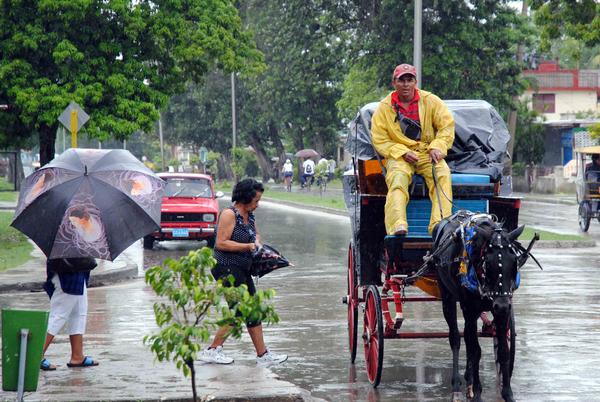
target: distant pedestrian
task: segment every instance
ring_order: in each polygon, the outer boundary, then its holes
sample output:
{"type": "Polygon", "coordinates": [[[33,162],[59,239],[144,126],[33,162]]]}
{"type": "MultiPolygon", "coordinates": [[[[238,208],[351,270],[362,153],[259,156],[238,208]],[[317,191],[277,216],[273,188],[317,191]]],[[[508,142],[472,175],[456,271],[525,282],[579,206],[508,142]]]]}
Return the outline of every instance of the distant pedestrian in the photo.
{"type": "Polygon", "coordinates": [[[328,179],[329,181],[333,180],[335,175],[336,163],[334,159],[333,158],[328,161],[328,179]]]}
{"type": "MultiPolygon", "coordinates": [[[[234,286],[246,285],[250,294],[255,295],[256,289],[250,271],[253,258],[252,253],[261,246],[260,235],[257,229],[253,212],[257,207],[265,188],[262,184],[252,179],[244,179],[236,184],[232,193],[232,206],[222,211],[219,217],[216,239],[213,256],[217,260],[217,264],[211,273],[215,279],[223,279],[232,274],[235,281],[234,286]]],[[[258,364],[276,364],[286,361],[288,356],[284,354],[276,354],[268,350],[264,342],[262,324],[258,322],[246,322],[247,329],[257,354],[256,360],[258,364]]],[[[218,329],[211,345],[200,353],[200,360],[208,363],[225,364],[232,364],[234,360],[223,353],[222,347],[230,330],[227,325],[218,329]]]]}
{"type": "MultiPolygon", "coordinates": [[[[44,289],[50,298],[50,310],[47,333],[43,349],[43,357],[56,336],[65,327],[70,339],[71,355],[67,367],[90,367],[99,365],[92,358],[83,354],[83,335],[85,331],[88,305],[87,294],[87,287],[91,270],[95,268],[97,264],[93,258],[69,258],[65,259],[47,259],[47,279],[44,285],[44,289]]],[[[56,365],[50,363],[44,356],[39,367],[46,371],[56,370],[56,365]]]]}

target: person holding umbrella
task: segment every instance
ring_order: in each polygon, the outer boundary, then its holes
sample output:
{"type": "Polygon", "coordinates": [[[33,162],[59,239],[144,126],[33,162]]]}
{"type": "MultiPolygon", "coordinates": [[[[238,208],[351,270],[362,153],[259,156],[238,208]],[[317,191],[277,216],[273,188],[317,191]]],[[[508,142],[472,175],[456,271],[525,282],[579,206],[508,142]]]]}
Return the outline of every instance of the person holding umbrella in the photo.
{"type": "MultiPolygon", "coordinates": [[[[50,309],[47,333],[43,349],[43,356],[58,333],[65,327],[69,335],[71,350],[71,357],[67,367],[93,367],[99,364],[90,357],[83,354],[83,336],[85,332],[87,313],[87,286],[91,270],[97,265],[93,258],[67,258],[65,259],[47,259],[47,279],[44,285],[44,289],[50,297],[50,309]]],[[[44,356],[41,362],[40,368],[45,371],[56,370],[56,365],[50,363],[44,356]]]]}
{"type": "MultiPolygon", "coordinates": [[[[83,334],[85,330],[87,310],[87,286],[91,269],[96,266],[95,258],[112,261],[131,244],[160,227],[161,206],[165,183],[128,151],[120,149],[88,149],[70,148],[49,163],[27,177],[22,184],[14,219],[11,225],[32,239],[47,257],[47,280],[44,287],[51,299],[50,315],[44,353],[62,328],[66,326],[71,340],[71,357],[67,367],[92,367],[98,363],[83,354],[83,334]]],[[[41,370],[55,370],[56,366],[44,358],[41,363],[41,370]]]]}
{"type": "MultiPolygon", "coordinates": [[[[217,260],[217,264],[211,273],[216,280],[224,279],[231,275],[235,278],[234,286],[246,285],[250,294],[255,294],[256,290],[250,271],[253,260],[253,254],[260,246],[260,235],[257,229],[253,212],[257,207],[265,188],[262,184],[252,179],[244,179],[236,184],[232,193],[232,206],[222,211],[219,217],[216,239],[213,256],[217,260]]],[[[247,322],[246,325],[257,354],[256,360],[258,364],[264,365],[281,363],[288,359],[288,355],[272,353],[265,345],[262,326],[261,322],[247,322]]],[[[222,348],[230,328],[225,326],[218,329],[212,344],[200,353],[200,360],[207,363],[230,364],[235,361],[223,353],[222,348]]]]}

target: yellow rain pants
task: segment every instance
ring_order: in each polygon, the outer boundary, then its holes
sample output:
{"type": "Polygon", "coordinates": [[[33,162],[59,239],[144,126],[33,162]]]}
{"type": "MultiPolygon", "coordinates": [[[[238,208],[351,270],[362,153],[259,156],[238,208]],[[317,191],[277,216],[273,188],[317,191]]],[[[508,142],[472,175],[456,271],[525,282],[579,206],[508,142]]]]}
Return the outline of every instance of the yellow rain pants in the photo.
{"type": "MultiPolygon", "coordinates": [[[[440,208],[432,173],[432,165],[428,152],[414,151],[420,160],[415,164],[410,164],[402,158],[398,160],[388,159],[386,180],[388,191],[385,207],[385,225],[387,234],[393,234],[398,227],[404,225],[407,229],[406,207],[410,198],[408,192],[414,173],[423,176],[427,185],[432,206],[430,221],[428,228],[430,234],[435,225],[441,221],[440,208]]],[[[451,215],[452,206],[451,202],[452,198],[451,176],[448,164],[443,160],[435,164],[436,177],[443,218],[451,215]]]]}

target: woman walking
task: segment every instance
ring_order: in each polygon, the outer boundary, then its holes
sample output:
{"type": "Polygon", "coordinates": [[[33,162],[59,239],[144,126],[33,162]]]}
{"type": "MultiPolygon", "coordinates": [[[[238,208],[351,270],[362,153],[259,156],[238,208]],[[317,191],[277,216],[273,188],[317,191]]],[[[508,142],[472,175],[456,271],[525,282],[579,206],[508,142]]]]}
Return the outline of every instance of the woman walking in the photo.
{"type": "MultiPolygon", "coordinates": [[[[214,254],[217,264],[212,273],[215,279],[223,279],[232,274],[235,280],[234,286],[246,285],[251,296],[257,292],[250,273],[250,268],[252,261],[252,254],[260,245],[260,236],[257,229],[253,212],[257,208],[264,189],[262,184],[252,179],[244,179],[235,185],[232,194],[232,206],[222,211],[219,217],[214,254]]],[[[257,364],[276,364],[286,361],[289,356],[282,354],[276,354],[268,350],[264,342],[262,324],[258,322],[247,322],[246,325],[257,354],[257,364]]],[[[234,360],[223,353],[222,346],[231,327],[220,327],[217,332],[211,345],[200,353],[200,360],[208,363],[231,364],[234,360]]]]}

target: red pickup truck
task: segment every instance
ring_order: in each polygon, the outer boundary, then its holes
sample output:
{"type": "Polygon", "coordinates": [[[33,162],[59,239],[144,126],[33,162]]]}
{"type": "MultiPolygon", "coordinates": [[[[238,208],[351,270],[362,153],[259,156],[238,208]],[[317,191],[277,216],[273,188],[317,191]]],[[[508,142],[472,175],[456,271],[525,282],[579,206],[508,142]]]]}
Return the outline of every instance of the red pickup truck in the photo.
{"type": "Polygon", "coordinates": [[[202,174],[186,173],[158,173],[159,177],[166,181],[165,192],[161,209],[161,229],[143,238],[143,245],[145,249],[152,249],[154,241],[175,240],[206,240],[209,247],[214,247],[216,233],[215,228],[218,217],[219,208],[217,199],[223,196],[222,192],[214,192],[214,186],[211,176],[202,174]]]}

